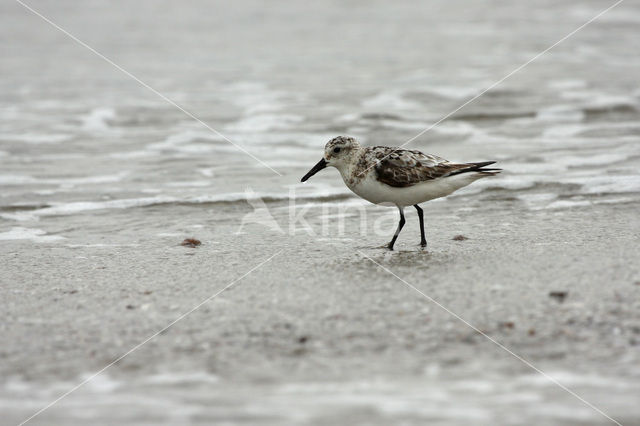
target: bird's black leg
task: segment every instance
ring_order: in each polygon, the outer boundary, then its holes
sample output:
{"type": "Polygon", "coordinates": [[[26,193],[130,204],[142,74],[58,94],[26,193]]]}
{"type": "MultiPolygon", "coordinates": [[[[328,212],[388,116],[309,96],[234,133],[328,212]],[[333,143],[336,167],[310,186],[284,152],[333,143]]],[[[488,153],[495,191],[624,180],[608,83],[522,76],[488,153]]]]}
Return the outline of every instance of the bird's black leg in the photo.
{"type": "Polygon", "coordinates": [[[396,231],[393,237],[388,246],[389,250],[393,250],[394,245],[397,238],[405,223],[405,220],[402,207],[398,207],[399,209],[400,215],[400,219],[397,230],[396,231]]]}
{"type": "Polygon", "coordinates": [[[418,213],[420,223],[421,239],[421,244],[420,242],[421,247],[425,247],[427,246],[427,242],[425,236],[424,226],[423,211],[418,204],[414,205],[418,213]]]}

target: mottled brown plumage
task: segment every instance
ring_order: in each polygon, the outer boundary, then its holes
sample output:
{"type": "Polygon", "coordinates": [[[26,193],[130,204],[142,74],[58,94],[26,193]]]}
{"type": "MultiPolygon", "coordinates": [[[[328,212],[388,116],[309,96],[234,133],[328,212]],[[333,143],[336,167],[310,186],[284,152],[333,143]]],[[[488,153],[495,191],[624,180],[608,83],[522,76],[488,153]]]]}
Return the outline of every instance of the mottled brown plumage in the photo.
{"type": "Polygon", "coordinates": [[[490,172],[494,169],[487,169],[481,170],[481,168],[495,162],[456,164],[437,156],[423,153],[419,151],[380,146],[366,148],[364,156],[376,163],[374,167],[378,181],[393,187],[406,187],[430,180],[441,178],[465,172],[476,171],[483,171],[490,172]]]}

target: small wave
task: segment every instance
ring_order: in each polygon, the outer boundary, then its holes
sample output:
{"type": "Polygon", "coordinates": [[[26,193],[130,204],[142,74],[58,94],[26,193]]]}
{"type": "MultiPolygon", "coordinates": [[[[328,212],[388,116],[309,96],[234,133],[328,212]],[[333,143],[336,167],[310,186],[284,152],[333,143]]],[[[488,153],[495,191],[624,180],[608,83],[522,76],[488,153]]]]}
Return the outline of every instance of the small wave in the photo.
{"type": "Polygon", "coordinates": [[[562,183],[577,184],[583,187],[583,193],[590,194],[602,194],[625,193],[631,193],[640,192],[640,175],[609,175],[607,176],[568,177],[561,180],[562,183]]]}
{"type": "Polygon", "coordinates": [[[554,201],[548,204],[543,207],[538,207],[538,209],[569,209],[573,208],[586,207],[594,205],[603,204],[620,204],[627,203],[635,201],[634,199],[627,197],[622,198],[617,198],[600,200],[582,199],[572,200],[574,199],[560,200],[554,201]]]}
{"type": "Polygon", "coordinates": [[[576,104],[567,107],[580,111],[584,114],[585,118],[593,120],[598,118],[603,115],[615,114],[618,116],[631,116],[636,117],[640,112],[640,105],[637,98],[633,95],[629,96],[625,95],[609,95],[590,90],[572,90],[561,91],[560,95],[563,99],[575,102],[576,104]]]}
{"type": "Polygon", "coordinates": [[[555,90],[563,90],[582,89],[587,87],[587,82],[583,80],[577,79],[565,79],[563,80],[555,80],[548,83],[548,88],[555,90]]]}
{"type": "Polygon", "coordinates": [[[111,183],[120,181],[130,173],[127,171],[123,171],[113,175],[104,175],[80,177],[60,178],[38,178],[27,175],[0,175],[0,184],[9,186],[14,185],[42,184],[49,185],[71,185],[94,184],[111,183]]]}
{"type": "Polygon", "coordinates": [[[614,153],[595,153],[597,154],[587,156],[569,155],[560,156],[554,155],[547,158],[548,162],[565,166],[568,168],[576,168],[588,166],[602,166],[616,163],[627,160],[630,156],[628,154],[614,153]]]}
{"type": "Polygon", "coordinates": [[[385,91],[362,101],[362,107],[373,109],[382,108],[385,110],[420,110],[421,106],[419,103],[405,98],[403,93],[400,91],[385,91]]]}
{"type": "Polygon", "coordinates": [[[449,99],[458,100],[472,97],[480,92],[483,89],[476,87],[448,86],[439,85],[427,88],[427,92],[434,94],[441,97],[449,99]]]}
{"type": "Polygon", "coordinates": [[[11,230],[0,234],[0,240],[6,241],[7,240],[30,240],[34,242],[41,243],[45,243],[52,242],[64,239],[64,237],[56,235],[48,235],[45,231],[38,229],[32,229],[20,227],[12,227],[11,230]]]}
{"type": "Polygon", "coordinates": [[[36,180],[32,176],[17,175],[0,175],[0,185],[20,185],[32,183],[36,180]]]}
{"type": "Polygon", "coordinates": [[[343,189],[332,189],[327,188],[304,194],[298,194],[278,192],[240,192],[215,195],[206,195],[184,199],[175,197],[165,196],[148,197],[102,201],[83,201],[51,204],[43,207],[21,206],[16,205],[0,207],[0,218],[19,221],[36,220],[40,217],[72,215],[90,211],[144,207],[169,204],[184,205],[219,204],[242,202],[250,202],[256,200],[260,200],[265,203],[289,200],[338,200],[352,197],[351,193],[343,189]]]}
{"type": "Polygon", "coordinates": [[[168,197],[152,197],[148,198],[141,198],[103,201],[86,201],[65,203],[53,204],[43,208],[27,211],[0,214],[0,217],[21,221],[28,220],[32,220],[42,216],[46,216],[69,215],[89,211],[108,209],[126,209],[126,208],[147,206],[164,203],[175,202],[176,199],[168,197]]]}
{"type": "Polygon", "coordinates": [[[598,115],[614,113],[612,114],[638,114],[638,103],[636,99],[624,96],[602,96],[599,98],[594,100],[583,106],[583,110],[588,118],[598,115]]]}
{"type": "Polygon", "coordinates": [[[366,113],[360,115],[359,118],[365,120],[375,120],[373,121],[388,120],[401,121],[403,120],[401,116],[396,115],[388,113],[366,113]]]}
{"type": "Polygon", "coordinates": [[[305,120],[302,116],[290,114],[258,114],[246,117],[239,120],[226,126],[226,129],[234,132],[249,133],[259,133],[274,130],[285,130],[290,129],[305,120]]]}
{"type": "Polygon", "coordinates": [[[386,128],[395,129],[416,131],[417,132],[425,129],[429,127],[429,123],[419,122],[400,121],[392,120],[382,120],[379,124],[386,128]]]}
{"type": "Polygon", "coordinates": [[[53,133],[49,134],[32,133],[26,132],[28,133],[14,134],[7,134],[7,133],[0,135],[0,141],[17,142],[21,142],[29,144],[33,144],[37,145],[42,144],[53,144],[63,142],[71,139],[74,136],[70,134],[57,134],[53,133]]]}
{"type": "MultiPolygon", "coordinates": [[[[254,133],[241,133],[229,134],[233,141],[240,144],[253,147],[262,146],[267,146],[270,148],[261,154],[267,155],[274,159],[280,159],[281,155],[273,155],[273,150],[278,148],[283,149],[292,150],[301,147],[322,149],[328,140],[336,136],[335,132],[314,133],[288,131],[284,132],[254,133]]],[[[234,150],[238,149],[229,144],[234,150]]]]}
{"type": "Polygon", "coordinates": [[[461,121],[446,121],[441,123],[437,126],[433,128],[433,131],[440,134],[449,135],[454,135],[469,136],[473,135],[480,136],[483,132],[479,129],[469,123],[461,121]]]}
{"type": "Polygon", "coordinates": [[[142,150],[134,150],[136,151],[118,152],[108,154],[109,157],[117,159],[123,159],[125,160],[130,159],[134,159],[147,157],[154,154],[150,152],[142,150]]]}
{"type": "Polygon", "coordinates": [[[251,115],[257,113],[278,111],[283,108],[283,100],[286,96],[286,93],[270,89],[266,84],[258,82],[246,82],[239,82],[228,86],[218,94],[231,103],[243,109],[246,115],[251,115]]]}
{"type": "Polygon", "coordinates": [[[116,115],[115,110],[111,108],[97,108],[92,110],[87,114],[80,117],[83,129],[90,132],[104,132],[110,128],[110,123],[115,119],[116,115]]]}
{"type": "MultiPolygon", "coordinates": [[[[343,418],[364,419],[361,423],[384,424],[593,424],[603,421],[599,413],[587,407],[577,406],[567,393],[559,400],[557,389],[549,377],[585,392],[608,400],[621,418],[636,418],[638,410],[633,403],[639,388],[634,378],[575,373],[555,370],[544,376],[531,374],[496,375],[488,373],[468,374],[464,377],[446,377],[437,371],[426,376],[393,378],[308,380],[255,383],[237,383],[233,385],[206,371],[195,370],[178,373],[166,372],[123,380],[104,375],[87,383],[85,391],[75,396],[76,401],[59,414],[61,422],[90,417],[97,420],[112,419],[115,411],[122,423],[140,423],[141,415],[154,406],[153,419],[158,423],[176,423],[176,413],[183,413],[179,420],[196,418],[205,421],[229,424],[335,424],[338,412],[343,418]]],[[[69,384],[60,382],[49,383],[29,382],[11,377],[0,391],[0,403],[13,418],[33,411],[33,406],[40,406],[55,398],[69,384]]]]}
{"type": "Polygon", "coordinates": [[[554,105],[554,106],[543,108],[537,111],[535,119],[541,121],[560,121],[564,122],[569,121],[574,122],[578,122],[584,119],[585,113],[581,110],[571,105],[554,105]]]}
{"type": "Polygon", "coordinates": [[[192,181],[174,181],[165,183],[164,186],[171,188],[197,187],[206,187],[212,185],[212,182],[209,180],[196,180],[192,181]]]}
{"type": "Polygon", "coordinates": [[[223,142],[224,138],[210,131],[194,130],[188,129],[168,136],[164,141],[147,144],[145,148],[152,151],[175,151],[191,153],[199,153],[212,151],[214,148],[208,143],[213,142],[223,142]],[[200,142],[195,144],[192,142],[200,142]]]}
{"type": "Polygon", "coordinates": [[[524,110],[520,111],[504,110],[492,111],[481,112],[479,111],[466,113],[459,113],[455,114],[448,119],[452,120],[473,121],[507,120],[517,118],[531,118],[537,115],[536,111],[532,111],[524,110]]]}
{"type": "MultiPolygon", "coordinates": [[[[542,141],[546,138],[549,138],[549,142],[558,143],[553,139],[571,137],[592,135],[601,132],[606,132],[613,133],[617,136],[632,134],[638,134],[640,131],[640,124],[632,121],[624,121],[622,122],[615,122],[607,123],[603,122],[597,123],[575,123],[549,127],[544,131],[542,141]]],[[[577,142],[583,144],[582,140],[577,142]]]]}

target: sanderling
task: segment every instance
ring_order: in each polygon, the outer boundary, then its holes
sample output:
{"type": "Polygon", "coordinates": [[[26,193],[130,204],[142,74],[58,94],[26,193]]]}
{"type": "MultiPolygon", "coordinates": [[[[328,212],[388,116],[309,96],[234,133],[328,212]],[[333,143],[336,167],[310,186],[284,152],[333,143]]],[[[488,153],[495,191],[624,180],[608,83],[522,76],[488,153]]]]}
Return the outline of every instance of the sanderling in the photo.
{"type": "Polygon", "coordinates": [[[340,136],[330,140],[325,146],[324,157],[300,180],[304,182],[319,171],[329,166],[337,168],[348,188],[362,198],[375,204],[395,205],[399,209],[400,219],[396,232],[387,246],[392,251],[397,238],[405,223],[404,210],[406,206],[413,205],[417,210],[420,222],[421,240],[420,247],[426,247],[427,243],[424,231],[423,211],[418,204],[427,201],[446,196],[478,179],[499,173],[501,169],[487,167],[496,161],[469,163],[452,163],[442,158],[417,151],[384,146],[362,147],[354,138],[340,136]]]}

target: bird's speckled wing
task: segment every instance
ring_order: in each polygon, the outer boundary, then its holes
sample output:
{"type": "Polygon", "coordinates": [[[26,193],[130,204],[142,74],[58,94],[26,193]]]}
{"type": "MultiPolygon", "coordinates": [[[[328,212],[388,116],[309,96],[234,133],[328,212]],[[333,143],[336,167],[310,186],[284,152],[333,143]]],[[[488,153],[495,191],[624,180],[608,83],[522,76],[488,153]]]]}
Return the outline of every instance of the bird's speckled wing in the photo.
{"type": "Polygon", "coordinates": [[[380,146],[367,148],[368,162],[375,164],[374,169],[377,176],[377,180],[390,186],[395,187],[406,187],[414,185],[418,183],[447,176],[457,171],[471,167],[471,164],[455,164],[437,156],[426,154],[416,150],[409,150],[380,146]]]}

